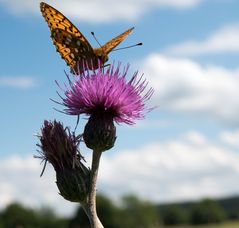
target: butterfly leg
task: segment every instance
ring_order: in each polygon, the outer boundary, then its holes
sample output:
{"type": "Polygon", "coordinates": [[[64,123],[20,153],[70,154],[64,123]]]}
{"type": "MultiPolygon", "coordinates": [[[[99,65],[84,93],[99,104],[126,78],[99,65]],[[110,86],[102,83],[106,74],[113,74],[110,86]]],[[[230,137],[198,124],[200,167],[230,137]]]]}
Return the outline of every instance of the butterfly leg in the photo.
{"type": "Polygon", "coordinates": [[[112,64],[107,64],[102,66],[103,70],[103,74],[104,72],[105,67],[107,67],[112,66],[110,65],[112,64]]]}

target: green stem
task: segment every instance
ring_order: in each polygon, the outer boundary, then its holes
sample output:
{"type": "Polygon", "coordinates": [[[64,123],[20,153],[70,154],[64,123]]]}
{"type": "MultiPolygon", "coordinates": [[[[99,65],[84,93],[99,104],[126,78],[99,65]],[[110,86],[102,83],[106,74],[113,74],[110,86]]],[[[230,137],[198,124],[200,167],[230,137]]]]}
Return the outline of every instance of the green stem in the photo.
{"type": "Polygon", "coordinates": [[[81,205],[84,210],[86,213],[90,221],[91,227],[92,228],[103,228],[103,226],[99,219],[97,215],[96,208],[96,187],[98,172],[99,167],[100,159],[102,152],[97,151],[93,151],[92,165],[91,170],[91,176],[90,187],[88,197],[87,196],[86,202],[82,202],[81,205]]]}

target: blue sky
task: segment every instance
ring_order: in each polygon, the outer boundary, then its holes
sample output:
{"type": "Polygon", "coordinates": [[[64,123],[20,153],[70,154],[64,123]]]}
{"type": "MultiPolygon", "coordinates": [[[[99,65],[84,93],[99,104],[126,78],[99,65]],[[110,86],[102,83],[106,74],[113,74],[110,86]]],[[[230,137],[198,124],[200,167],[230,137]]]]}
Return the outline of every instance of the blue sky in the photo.
{"type": "MultiPolygon", "coordinates": [[[[93,31],[102,44],[134,25],[136,30],[119,46],[125,46],[143,41],[143,46],[111,53],[110,61],[120,61],[124,64],[130,63],[132,72],[137,70],[144,75],[156,92],[148,105],[159,107],[146,116],[145,120],[137,122],[134,127],[122,125],[117,127],[118,137],[114,149],[105,153],[101,163],[98,189],[116,198],[126,193],[133,193],[150,200],[158,202],[178,201],[213,196],[218,197],[239,194],[239,186],[235,184],[239,177],[239,170],[237,166],[239,159],[238,147],[239,127],[239,69],[238,65],[239,49],[239,2],[235,0],[184,0],[180,1],[146,0],[137,1],[131,0],[115,2],[104,0],[99,4],[95,2],[71,0],[67,1],[47,1],[70,19],[79,29],[94,47],[98,46],[89,32],[93,31]]],[[[57,112],[52,107],[60,108],[48,98],[58,99],[55,80],[63,83],[67,81],[64,72],[69,70],[52,45],[48,28],[40,13],[38,1],[32,0],[0,0],[1,39],[0,46],[0,100],[1,110],[0,127],[2,125],[0,149],[0,201],[3,206],[15,200],[34,206],[49,205],[58,208],[67,208],[64,213],[69,215],[74,208],[58,196],[54,183],[54,173],[49,166],[47,173],[40,180],[41,167],[38,160],[31,158],[36,151],[37,138],[33,135],[38,132],[44,119],[57,119],[73,127],[77,119],[57,112]],[[26,193],[28,184],[34,188],[34,194],[26,193]],[[44,193],[38,190],[40,185],[44,193]]],[[[86,157],[90,159],[90,152],[84,148],[86,157]]]]}

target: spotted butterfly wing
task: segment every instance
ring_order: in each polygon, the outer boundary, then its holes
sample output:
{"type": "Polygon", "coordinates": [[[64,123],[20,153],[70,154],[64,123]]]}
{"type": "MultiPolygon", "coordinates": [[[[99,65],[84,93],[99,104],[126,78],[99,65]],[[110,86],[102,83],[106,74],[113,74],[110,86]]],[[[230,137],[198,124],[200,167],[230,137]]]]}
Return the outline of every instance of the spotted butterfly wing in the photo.
{"type": "Polygon", "coordinates": [[[46,21],[50,29],[53,42],[57,50],[61,56],[72,69],[80,59],[94,58],[94,53],[93,49],[87,40],[79,30],[61,13],[57,10],[51,6],[41,1],[40,7],[42,14],[46,21]],[[71,37],[74,40],[78,40],[75,43],[70,40],[71,37]]]}
{"type": "Polygon", "coordinates": [[[92,48],[87,43],[83,42],[76,36],[65,31],[66,30],[58,29],[52,29],[51,34],[51,36],[53,40],[53,42],[61,56],[71,68],[74,68],[77,62],[83,61],[92,60],[96,61],[96,57],[92,48]]]}
{"type": "Polygon", "coordinates": [[[82,63],[87,62],[91,69],[95,69],[98,67],[99,59],[103,66],[108,59],[108,54],[132,32],[134,28],[130,29],[111,40],[101,47],[93,49],[87,40],[79,30],[60,12],[51,6],[46,3],[40,2],[40,7],[42,14],[46,21],[48,25],[50,30],[53,43],[61,56],[66,62],[74,71],[78,69],[81,73],[84,68],[82,63]]]}

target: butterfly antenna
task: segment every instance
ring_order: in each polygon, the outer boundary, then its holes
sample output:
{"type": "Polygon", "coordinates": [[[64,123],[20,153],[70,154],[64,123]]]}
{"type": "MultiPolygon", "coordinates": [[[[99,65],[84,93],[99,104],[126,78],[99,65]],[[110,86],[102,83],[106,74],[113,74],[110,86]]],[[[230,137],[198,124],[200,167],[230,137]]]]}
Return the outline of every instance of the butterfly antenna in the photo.
{"type": "Polygon", "coordinates": [[[94,33],[95,32],[91,32],[92,35],[100,47],[102,47],[102,46],[96,37],[94,33]]]}
{"type": "Polygon", "coordinates": [[[112,53],[114,51],[118,51],[119,50],[131,48],[136,46],[140,46],[144,44],[140,42],[140,43],[135,44],[130,46],[120,48],[114,49],[113,48],[112,53]]]}

